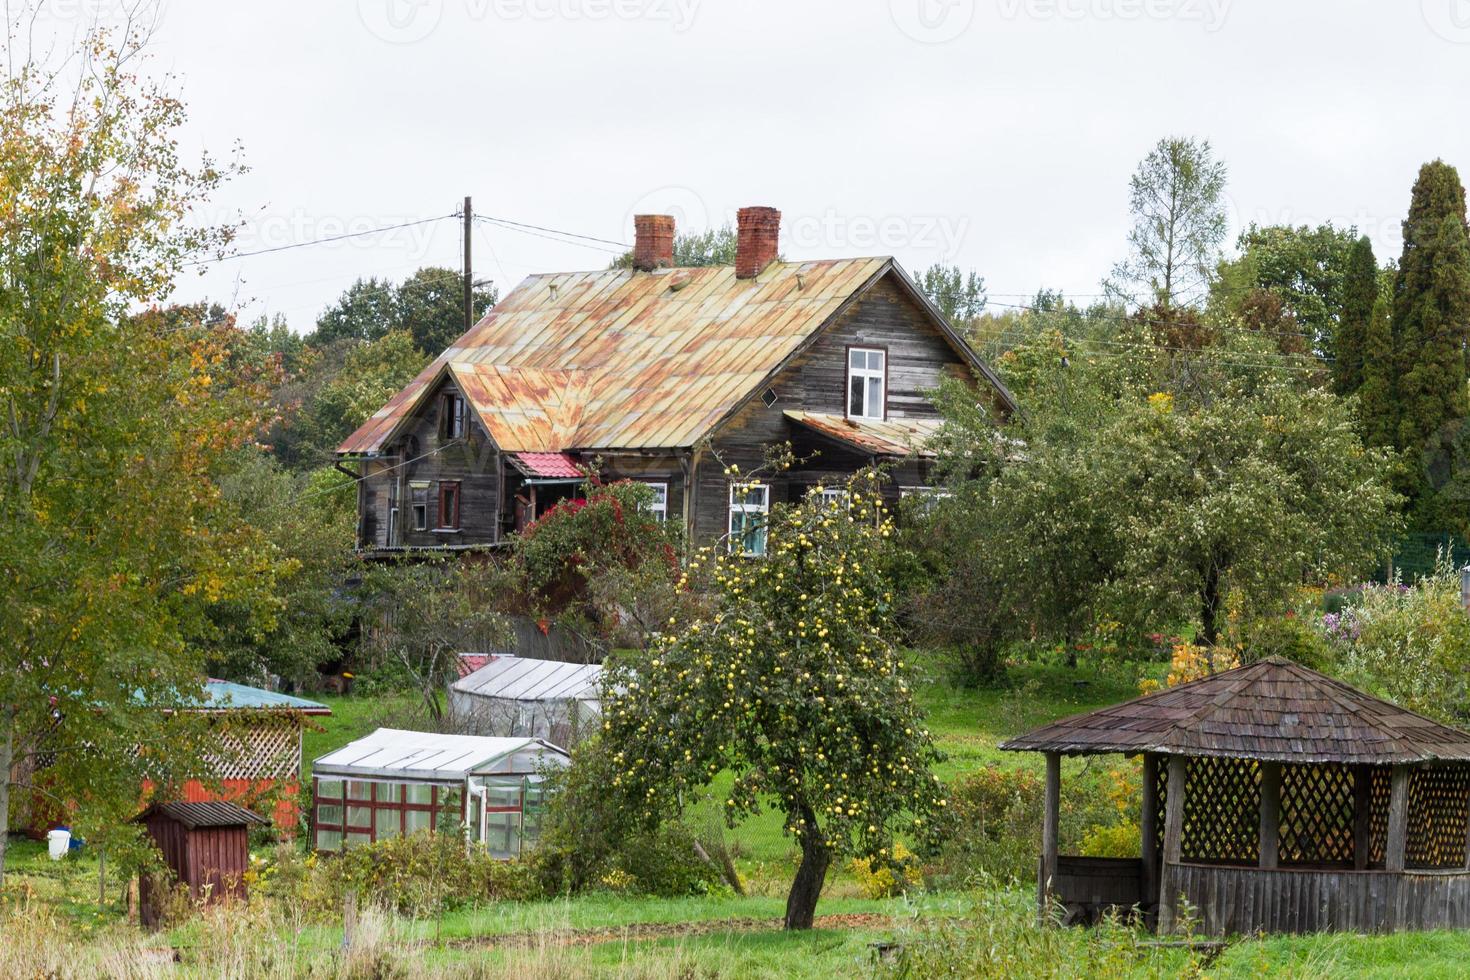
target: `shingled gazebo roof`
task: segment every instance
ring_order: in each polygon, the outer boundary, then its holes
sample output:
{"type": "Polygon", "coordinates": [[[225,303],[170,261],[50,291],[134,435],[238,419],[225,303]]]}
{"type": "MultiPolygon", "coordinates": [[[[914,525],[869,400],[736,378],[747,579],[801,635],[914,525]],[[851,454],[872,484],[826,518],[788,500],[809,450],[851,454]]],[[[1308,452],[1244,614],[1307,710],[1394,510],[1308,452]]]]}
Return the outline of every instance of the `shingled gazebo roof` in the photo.
{"type": "Polygon", "coordinates": [[[1002,743],[1000,749],[1068,754],[1155,753],[1166,755],[1231,757],[1285,763],[1408,764],[1438,761],[1470,761],[1470,734],[1366,694],[1321,673],[1280,658],[1270,658],[1100,710],[1066,718],[1002,743]]]}

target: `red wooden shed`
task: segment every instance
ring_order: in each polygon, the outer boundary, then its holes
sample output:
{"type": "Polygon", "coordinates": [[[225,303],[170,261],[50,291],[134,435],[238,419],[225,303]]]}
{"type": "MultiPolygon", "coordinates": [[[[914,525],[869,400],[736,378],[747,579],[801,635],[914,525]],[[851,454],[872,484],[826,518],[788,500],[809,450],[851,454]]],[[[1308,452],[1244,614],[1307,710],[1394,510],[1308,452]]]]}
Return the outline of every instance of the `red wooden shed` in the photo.
{"type": "MultiPolygon", "coordinates": [[[[211,903],[247,895],[244,877],[249,861],[248,834],[251,825],[269,823],[267,819],[231,802],[170,802],[153,804],[135,819],[143,823],[160,849],[173,876],[188,887],[191,898],[211,903]]],[[[144,926],[156,925],[159,903],[151,894],[151,883],[146,876],[140,884],[140,906],[144,926]]]]}

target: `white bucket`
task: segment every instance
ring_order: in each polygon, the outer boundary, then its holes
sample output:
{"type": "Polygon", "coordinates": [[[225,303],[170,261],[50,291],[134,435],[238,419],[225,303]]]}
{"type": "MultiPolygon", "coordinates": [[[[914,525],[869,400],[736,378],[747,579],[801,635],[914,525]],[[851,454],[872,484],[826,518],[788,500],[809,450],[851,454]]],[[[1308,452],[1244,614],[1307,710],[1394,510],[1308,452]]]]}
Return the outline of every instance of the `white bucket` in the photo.
{"type": "Polygon", "coordinates": [[[71,835],[68,830],[57,829],[48,832],[47,836],[49,857],[53,861],[59,861],[65,856],[69,848],[71,835]]]}

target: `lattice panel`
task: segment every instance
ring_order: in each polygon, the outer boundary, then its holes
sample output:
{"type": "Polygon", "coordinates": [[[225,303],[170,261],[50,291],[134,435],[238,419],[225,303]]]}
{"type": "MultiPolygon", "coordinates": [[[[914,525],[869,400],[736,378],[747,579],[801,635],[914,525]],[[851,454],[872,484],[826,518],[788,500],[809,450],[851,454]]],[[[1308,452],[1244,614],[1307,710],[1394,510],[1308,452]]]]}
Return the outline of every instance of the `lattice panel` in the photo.
{"type": "Polygon", "coordinates": [[[1428,868],[1466,867],[1467,818],[1470,814],[1470,771],[1462,767],[1416,768],[1410,772],[1406,863],[1409,867],[1428,868]]]}
{"type": "Polygon", "coordinates": [[[1370,822],[1371,832],[1371,843],[1369,851],[1370,864],[1381,866],[1385,862],[1386,856],[1387,829],[1391,795],[1391,768],[1374,766],[1372,770],[1370,822]]]}
{"type": "Polygon", "coordinates": [[[1282,864],[1351,864],[1354,857],[1354,772],[1346,766],[1335,764],[1312,764],[1308,765],[1283,765],[1281,771],[1281,806],[1279,826],[1279,859],[1282,864]]]}
{"type": "Polygon", "coordinates": [[[206,759],[214,776],[223,779],[255,780],[260,779],[293,779],[300,774],[300,720],[291,715],[262,715],[246,720],[232,717],[227,725],[216,726],[214,736],[219,751],[209,753],[206,759]]]}
{"type": "Polygon", "coordinates": [[[1193,860],[1242,862],[1258,862],[1260,783],[1259,767],[1254,761],[1206,757],[1187,759],[1186,774],[1188,788],[1185,796],[1181,842],[1182,858],[1193,860]]]}

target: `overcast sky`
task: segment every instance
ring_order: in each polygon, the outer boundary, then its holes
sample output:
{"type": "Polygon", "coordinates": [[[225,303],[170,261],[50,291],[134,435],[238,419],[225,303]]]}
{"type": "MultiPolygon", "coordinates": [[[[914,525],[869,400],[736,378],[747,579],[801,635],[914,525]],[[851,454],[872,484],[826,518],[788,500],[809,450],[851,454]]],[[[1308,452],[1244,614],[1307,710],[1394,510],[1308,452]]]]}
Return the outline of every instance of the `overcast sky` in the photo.
{"type": "MultiPolygon", "coordinates": [[[[1090,295],[1125,247],[1128,177],[1154,141],[1168,133],[1208,137],[1228,166],[1232,235],[1247,221],[1355,225],[1373,237],[1380,259],[1398,254],[1399,223],[1419,164],[1436,156],[1470,168],[1470,0],[416,0],[165,0],[150,70],[175,72],[192,114],[188,143],[223,153],[238,139],[252,171],[216,196],[220,215],[242,212],[249,224],[237,247],[245,251],[452,213],[468,193],[479,213],[616,241],[630,241],[634,212],[675,212],[684,231],[722,224],[743,204],[770,204],[784,212],[782,249],[788,259],[893,253],[911,271],[943,261],[982,273],[995,300],[1013,301],[1044,286],[1090,295]]],[[[357,276],[401,278],[425,263],[460,267],[459,225],[444,221],[339,243],[233,260],[180,284],[179,298],[232,299],[247,317],[280,312],[300,331],[357,276]]],[[[482,225],[475,231],[475,273],[505,290],[528,273],[604,267],[609,252],[482,225]]],[[[63,36],[108,0],[52,0],[51,27],[63,36]]]]}

